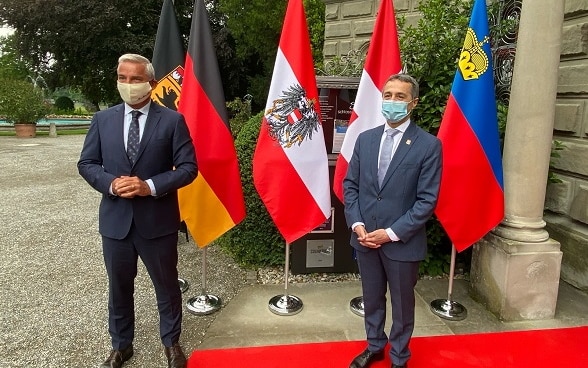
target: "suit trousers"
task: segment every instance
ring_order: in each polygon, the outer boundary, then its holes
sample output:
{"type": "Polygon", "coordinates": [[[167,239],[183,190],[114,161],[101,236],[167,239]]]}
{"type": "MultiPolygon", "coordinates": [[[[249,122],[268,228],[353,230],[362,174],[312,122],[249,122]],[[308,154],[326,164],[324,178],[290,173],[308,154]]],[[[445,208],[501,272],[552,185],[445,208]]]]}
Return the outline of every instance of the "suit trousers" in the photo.
{"type": "MultiPolygon", "coordinates": [[[[414,329],[415,315],[415,297],[414,288],[418,279],[419,262],[407,262],[391,260],[383,252],[381,248],[371,249],[367,252],[357,252],[357,259],[359,264],[362,286],[365,318],[364,320],[369,351],[382,351],[389,340],[391,345],[390,352],[392,362],[396,365],[404,365],[409,359],[411,354],[408,346],[414,329]],[[388,338],[384,330],[385,326],[387,302],[386,297],[387,289],[389,289],[392,309],[392,325],[388,338]]],[[[393,243],[382,246],[395,246],[393,243]]]]}
{"type": "Polygon", "coordinates": [[[160,318],[160,334],[162,342],[166,347],[171,347],[173,343],[178,342],[181,331],[182,311],[182,300],[181,293],[178,283],[178,274],[177,270],[178,254],[177,246],[178,232],[153,239],[147,239],[141,236],[133,224],[127,237],[121,240],[106,237],[102,237],[104,259],[109,282],[109,332],[111,337],[113,349],[120,350],[125,348],[133,342],[135,325],[134,302],[134,280],[137,274],[138,257],[140,257],[145,266],[154,286],[160,318]]]}

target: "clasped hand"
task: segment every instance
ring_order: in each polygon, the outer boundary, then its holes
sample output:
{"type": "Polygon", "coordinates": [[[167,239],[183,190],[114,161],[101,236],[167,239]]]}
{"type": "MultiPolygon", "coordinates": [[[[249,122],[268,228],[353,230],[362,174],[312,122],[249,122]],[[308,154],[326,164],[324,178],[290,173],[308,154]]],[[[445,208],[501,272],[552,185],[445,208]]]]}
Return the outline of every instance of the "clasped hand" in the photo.
{"type": "Polygon", "coordinates": [[[112,183],[112,190],[114,194],[123,198],[133,198],[136,196],[145,196],[150,195],[150,188],[144,181],[139,178],[135,176],[120,176],[122,177],[115,178],[112,183]]]}
{"type": "Polygon", "coordinates": [[[358,225],[354,230],[358,237],[359,243],[364,246],[370,248],[379,248],[382,244],[391,241],[387,233],[384,229],[378,229],[374,231],[368,233],[362,225],[358,225]]]}

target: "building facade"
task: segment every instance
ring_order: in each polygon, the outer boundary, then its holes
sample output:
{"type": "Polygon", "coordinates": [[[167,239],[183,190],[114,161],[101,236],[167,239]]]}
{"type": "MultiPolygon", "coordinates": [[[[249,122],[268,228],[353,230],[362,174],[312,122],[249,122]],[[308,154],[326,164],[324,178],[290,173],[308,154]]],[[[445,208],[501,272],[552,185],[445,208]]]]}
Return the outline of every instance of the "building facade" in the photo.
{"type": "MultiPolygon", "coordinates": [[[[561,0],[565,2],[563,32],[559,70],[558,91],[555,112],[553,139],[562,143],[562,149],[557,151],[558,157],[552,158],[552,171],[561,182],[548,184],[545,199],[545,213],[546,229],[551,237],[560,242],[563,255],[561,270],[561,279],[583,290],[588,290],[588,0],[561,0]]],[[[323,52],[326,61],[338,57],[346,56],[354,50],[364,54],[367,50],[380,0],[324,0],[326,7],[325,43],[323,52]]],[[[420,0],[394,0],[394,8],[397,15],[404,15],[408,24],[416,24],[419,18],[418,7],[420,0]]]]}
{"type": "Polygon", "coordinates": [[[565,10],[558,85],[558,95],[554,125],[554,139],[563,143],[563,150],[557,151],[560,156],[552,159],[552,169],[561,183],[548,185],[545,207],[546,209],[545,219],[548,225],[547,229],[551,236],[560,242],[563,255],[561,277],[566,281],[584,290],[588,290],[588,0],[565,0],[565,10]]]}

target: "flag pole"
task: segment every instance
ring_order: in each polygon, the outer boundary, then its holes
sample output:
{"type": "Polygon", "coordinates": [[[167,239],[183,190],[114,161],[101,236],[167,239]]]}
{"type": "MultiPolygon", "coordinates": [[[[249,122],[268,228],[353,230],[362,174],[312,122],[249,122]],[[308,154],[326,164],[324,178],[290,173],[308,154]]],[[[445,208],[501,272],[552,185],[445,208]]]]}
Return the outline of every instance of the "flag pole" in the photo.
{"type": "Polygon", "coordinates": [[[270,299],[268,306],[271,312],[275,314],[285,316],[298,314],[302,310],[303,306],[301,299],[296,296],[288,294],[289,259],[290,251],[290,243],[286,242],[284,273],[284,294],[275,296],[270,299]]]}
{"type": "Polygon", "coordinates": [[[206,273],[207,255],[207,246],[202,249],[202,291],[201,295],[198,295],[189,299],[186,304],[188,310],[192,313],[196,315],[206,315],[211,314],[219,310],[222,304],[221,299],[217,296],[210,294],[206,293],[207,285],[206,273]]]}
{"type": "Polygon", "coordinates": [[[467,316],[467,309],[459,303],[451,300],[452,296],[454,274],[456,254],[456,248],[452,243],[452,248],[450,269],[448,293],[447,299],[437,299],[432,301],[430,305],[431,311],[438,316],[449,320],[458,321],[465,319],[467,316]]]}

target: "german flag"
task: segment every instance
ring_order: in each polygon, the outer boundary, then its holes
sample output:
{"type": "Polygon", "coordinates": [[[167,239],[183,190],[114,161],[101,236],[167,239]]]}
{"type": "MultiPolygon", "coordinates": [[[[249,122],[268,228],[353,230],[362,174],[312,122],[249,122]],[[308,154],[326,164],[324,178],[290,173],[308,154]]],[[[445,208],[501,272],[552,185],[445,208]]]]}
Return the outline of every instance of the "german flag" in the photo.
{"type": "Polygon", "coordinates": [[[183,81],[185,54],[180,31],[172,0],[164,0],[160,16],[156,37],[152,61],[155,71],[155,79],[159,82],[152,92],[152,100],[157,103],[177,111],[183,81]]]}
{"type": "Polygon", "coordinates": [[[197,0],[194,5],[188,49],[185,61],[185,73],[178,110],[184,115],[194,144],[198,163],[199,175],[193,183],[179,190],[180,213],[197,245],[203,248],[243,220],[245,216],[245,207],[236,152],[230,129],[218,64],[204,0],[197,0]]]}

